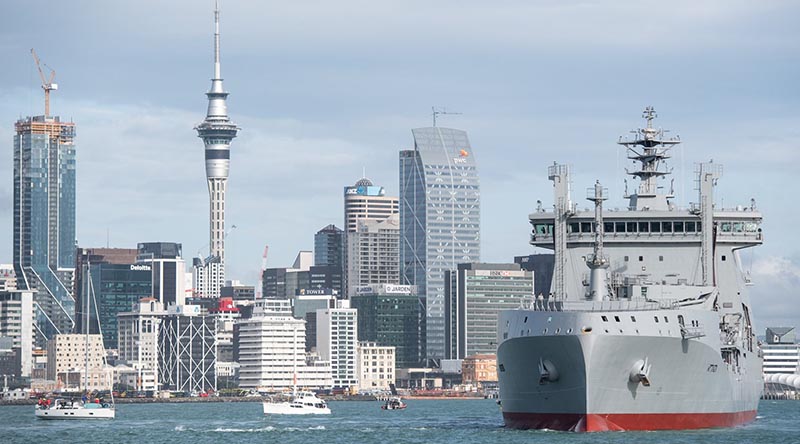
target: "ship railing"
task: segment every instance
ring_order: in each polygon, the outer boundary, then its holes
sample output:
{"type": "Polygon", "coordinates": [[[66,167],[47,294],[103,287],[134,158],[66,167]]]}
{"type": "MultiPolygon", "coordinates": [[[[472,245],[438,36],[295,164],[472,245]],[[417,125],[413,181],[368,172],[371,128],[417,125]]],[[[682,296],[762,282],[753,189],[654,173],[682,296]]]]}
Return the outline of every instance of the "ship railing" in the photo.
{"type": "Polygon", "coordinates": [[[646,300],[642,299],[628,300],[624,299],[620,300],[586,301],[569,301],[550,299],[538,300],[530,304],[530,309],[535,311],[570,312],[597,312],[620,311],[641,311],[664,310],[676,308],[676,301],[672,300],[646,300]]]}

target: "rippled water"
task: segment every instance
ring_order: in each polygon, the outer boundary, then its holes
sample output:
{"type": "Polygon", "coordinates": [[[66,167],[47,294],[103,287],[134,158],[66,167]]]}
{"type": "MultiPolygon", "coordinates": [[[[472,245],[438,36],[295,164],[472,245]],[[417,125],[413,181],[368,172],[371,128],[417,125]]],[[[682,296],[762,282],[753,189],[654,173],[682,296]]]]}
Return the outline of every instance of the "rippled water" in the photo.
{"type": "Polygon", "coordinates": [[[263,417],[260,403],[124,404],[118,406],[117,419],[110,421],[38,421],[33,414],[33,406],[0,406],[0,443],[104,443],[109,442],[132,443],[236,443],[247,442],[293,444],[388,443],[392,444],[451,443],[521,444],[526,443],[635,443],[738,443],[769,444],[800,443],[800,401],[765,401],[761,403],[758,418],[754,423],[739,428],[692,431],[645,432],[614,432],[583,434],[543,431],[517,431],[504,429],[498,406],[491,400],[408,400],[408,409],[400,411],[382,411],[379,402],[330,402],[333,415],[314,417],[263,417]]]}

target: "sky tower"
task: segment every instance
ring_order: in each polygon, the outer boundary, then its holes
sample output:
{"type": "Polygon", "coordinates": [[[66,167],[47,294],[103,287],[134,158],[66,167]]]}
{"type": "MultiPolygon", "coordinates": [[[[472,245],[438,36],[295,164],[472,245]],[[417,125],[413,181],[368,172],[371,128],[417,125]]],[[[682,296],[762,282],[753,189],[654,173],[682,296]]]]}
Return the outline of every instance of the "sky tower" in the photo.
{"type": "Polygon", "coordinates": [[[214,37],[214,75],[210,89],[206,94],[209,100],[206,119],[195,128],[205,147],[205,162],[210,201],[210,222],[209,261],[219,264],[214,272],[210,272],[207,278],[210,284],[208,288],[212,293],[219,293],[219,287],[225,280],[225,198],[230,159],[230,144],[240,128],[230,120],[227,114],[226,101],[228,94],[223,87],[223,79],[221,78],[220,55],[219,8],[216,1],[214,13],[215,32],[214,37]]]}

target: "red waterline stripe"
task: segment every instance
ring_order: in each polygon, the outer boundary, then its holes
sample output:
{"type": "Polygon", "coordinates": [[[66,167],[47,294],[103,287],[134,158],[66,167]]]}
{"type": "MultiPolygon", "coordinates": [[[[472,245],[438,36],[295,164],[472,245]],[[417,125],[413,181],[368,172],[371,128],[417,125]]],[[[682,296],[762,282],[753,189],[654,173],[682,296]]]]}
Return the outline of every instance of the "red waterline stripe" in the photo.
{"type": "Polygon", "coordinates": [[[547,429],[565,431],[590,432],[599,431],[700,429],[701,428],[730,427],[748,423],[756,418],[756,410],[750,411],[723,413],[672,413],[650,414],[548,414],[503,412],[506,427],[517,429],[547,429]]]}

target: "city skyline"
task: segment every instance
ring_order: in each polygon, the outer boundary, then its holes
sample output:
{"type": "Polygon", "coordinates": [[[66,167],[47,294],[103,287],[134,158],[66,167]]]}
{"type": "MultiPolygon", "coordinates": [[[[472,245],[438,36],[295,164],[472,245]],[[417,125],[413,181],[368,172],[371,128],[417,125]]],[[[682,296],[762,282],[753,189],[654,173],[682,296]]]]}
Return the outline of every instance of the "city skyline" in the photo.
{"type": "MultiPolygon", "coordinates": [[[[288,266],[298,250],[311,250],[313,235],[322,225],[342,223],[340,190],[366,169],[366,175],[398,196],[397,152],[414,147],[409,129],[430,126],[430,106],[445,105],[462,116],[442,116],[439,125],[468,131],[481,163],[483,262],[511,262],[513,256],[529,254],[527,217],[538,201],[552,205],[545,167],[555,161],[574,165],[574,199],[598,178],[610,188],[608,208],[623,207],[624,154],[614,145],[618,137],[639,124],[640,109],[652,104],[660,113],[659,122],[682,136],[683,146],[669,165],[675,168],[677,204],[685,207],[693,199],[692,164],[710,159],[726,165],[718,194],[724,205],[747,205],[751,196],[764,214],[765,246],[743,256],[756,284],[752,292],[757,325],[796,324],[800,311],[789,296],[800,280],[800,250],[791,231],[799,206],[786,203],[785,185],[795,178],[798,89],[792,86],[800,68],[796,55],[800,38],[790,19],[798,14],[797,5],[706,3],[703,8],[630,3],[608,6],[557,4],[537,6],[511,2],[491,8],[477,4],[431,6],[420,2],[416,7],[317,5],[308,12],[301,6],[275,4],[261,9],[223,1],[226,80],[237,120],[244,128],[232,150],[227,220],[237,226],[227,241],[229,277],[255,285],[264,244],[270,244],[269,267],[288,266]],[[628,25],[648,21],[641,29],[628,25]]],[[[109,5],[98,2],[53,6],[54,13],[42,18],[23,4],[6,6],[7,16],[17,18],[0,32],[7,69],[0,73],[5,88],[0,94],[0,136],[10,160],[14,122],[21,116],[43,114],[43,99],[29,50],[34,46],[44,62],[55,69],[60,89],[51,96],[51,114],[77,123],[77,234],[79,246],[132,248],[141,241],[183,242],[187,262],[207,243],[208,195],[201,189],[203,157],[192,130],[202,119],[203,98],[209,54],[209,0],[206,5],[176,2],[160,6],[162,13],[154,15],[148,3],[109,5]],[[68,30],[76,51],[64,51],[51,43],[68,30]]],[[[0,263],[12,263],[11,162],[0,162],[0,232],[0,263]]]]}

